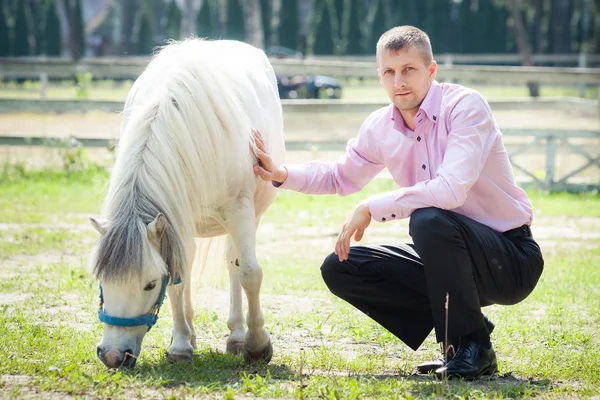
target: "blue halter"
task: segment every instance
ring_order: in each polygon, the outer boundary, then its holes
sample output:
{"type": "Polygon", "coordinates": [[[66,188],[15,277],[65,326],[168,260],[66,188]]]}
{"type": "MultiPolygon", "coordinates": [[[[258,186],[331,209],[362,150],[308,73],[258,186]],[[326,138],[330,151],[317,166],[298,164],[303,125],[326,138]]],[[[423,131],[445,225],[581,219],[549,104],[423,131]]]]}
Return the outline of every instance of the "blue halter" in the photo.
{"type": "MultiPolygon", "coordinates": [[[[148,326],[148,331],[155,325],[158,319],[158,314],[161,307],[166,296],[166,289],[170,279],[170,275],[164,275],[161,290],[157,302],[152,309],[151,313],[143,315],[139,317],[131,318],[121,318],[108,315],[103,308],[104,302],[102,286],[101,284],[99,285],[100,291],[100,303],[98,311],[98,317],[101,322],[110,325],[124,327],[134,327],[146,325],[148,326]]],[[[180,276],[178,275],[173,284],[176,285],[182,282],[180,276]]]]}

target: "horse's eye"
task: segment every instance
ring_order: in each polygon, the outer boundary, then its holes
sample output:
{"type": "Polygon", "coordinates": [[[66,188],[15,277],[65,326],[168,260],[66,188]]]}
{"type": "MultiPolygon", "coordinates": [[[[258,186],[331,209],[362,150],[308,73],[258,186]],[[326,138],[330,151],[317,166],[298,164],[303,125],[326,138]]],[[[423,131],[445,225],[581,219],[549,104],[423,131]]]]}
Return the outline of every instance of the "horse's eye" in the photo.
{"type": "Polygon", "coordinates": [[[156,283],[157,282],[153,281],[149,283],[145,286],[144,291],[150,291],[154,289],[156,285],[156,283]]]}

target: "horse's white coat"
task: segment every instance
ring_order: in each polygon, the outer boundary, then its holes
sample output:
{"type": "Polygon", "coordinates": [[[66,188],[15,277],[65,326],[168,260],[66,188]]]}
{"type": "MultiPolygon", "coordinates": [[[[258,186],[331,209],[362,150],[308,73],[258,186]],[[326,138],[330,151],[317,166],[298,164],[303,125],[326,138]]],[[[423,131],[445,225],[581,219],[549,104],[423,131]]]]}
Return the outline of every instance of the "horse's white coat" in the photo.
{"type": "MultiPolygon", "coordinates": [[[[104,209],[104,222],[92,221],[101,236],[96,258],[91,261],[104,288],[105,311],[112,316],[127,318],[148,313],[158,297],[162,276],[167,272],[181,275],[184,285],[169,285],[168,292],[173,312],[173,341],[167,352],[171,360],[191,360],[196,337],[192,324],[192,279],[202,271],[202,264],[192,268],[194,256],[202,262],[207,260],[195,250],[210,247],[194,239],[227,234],[229,239],[227,258],[231,287],[231,305],[228,325],[231,332],[227,342],[228,351],[247,350],[252,353],[266,352],[270,343],[259,301],[262,271],[255,254],[255,232],[260,217],[275,197],[275,187],[255,177],[252,167],[257,162],[252,152],[252,128],[260,131],[275,162],[283,163],[284,149],[282,113],[274,73],[264,53],[248,44],[231,41],[206,41],[195,39],[171,44],[163,48],[133,85],[126,101],[120,141],[104,209]],[[104,274],[99,255],[110,252],[103,240],[111,230],[144,223],[141,241],[143,264],[140,270],[115,275],[113,271],[104,274]],[[165,215],[166,229],[162,235],[154,231],[158,212],[165,215]],[[241,288],[248,298],[247,333],[242,312],[241,288]],[[171,242],[172,265],[164,265],[167,259],[160,240],[171,242]],[[121,218],[123,211],[139,216],[139,220],[121,218]],[[149,291],[143,289],[154,280],[157,286],[149,291]]],[[[99,346],[101,359],[110,367],[116,367],[126,351],[138,357],[146,327],[124,328],[105,325],[103,339],[99,346]]]]}

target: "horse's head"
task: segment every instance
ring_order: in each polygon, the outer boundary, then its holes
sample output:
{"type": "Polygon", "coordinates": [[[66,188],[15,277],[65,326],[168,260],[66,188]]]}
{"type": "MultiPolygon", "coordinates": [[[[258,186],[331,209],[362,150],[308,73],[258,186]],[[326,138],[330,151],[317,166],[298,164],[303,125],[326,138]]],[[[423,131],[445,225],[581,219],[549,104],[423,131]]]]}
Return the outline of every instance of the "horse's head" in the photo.
{"type": "Polygon", "coordinates": [[[160,245],[165,226],[165,217],[160,213],[152,222],[147,225],[140,221],[110,221],[104,224],[90,217],[91,224],[102,235],[92,259],[94,273],[100,283],[100,306],[98,313],[100,321],[104,323],[103,337],[97,348],[97,356],[108,368],[116,368],[121,366],[130,367],[134,366],[141,350],[142,341],[146,333],[156,322],[159,310],[165,297],[170,277],[165,263],[160,254],[160,245]]]}

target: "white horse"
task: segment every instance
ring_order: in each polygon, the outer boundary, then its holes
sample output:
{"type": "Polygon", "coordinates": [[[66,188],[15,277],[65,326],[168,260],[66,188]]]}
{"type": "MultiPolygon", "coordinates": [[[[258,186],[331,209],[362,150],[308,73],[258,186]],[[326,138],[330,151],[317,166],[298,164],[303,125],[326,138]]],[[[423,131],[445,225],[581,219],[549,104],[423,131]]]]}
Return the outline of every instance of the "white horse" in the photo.
{"type": "Polygon", "coordinates": [[[283,162],[284,149],[282,111],[273,69],[263,51],[241,42],[191,39],[167,45],[157,54],[134,84],[126,100],[120,141],[101,220],[89,219],[101,236],[91,258],[93,273],[100,283],[101,301],[99,316],[104,325],[103,337],[97,348],[97,355],[107,367],[133,366],[140,352],[144,335],[155,322],[166,291],[171,302],[173,317],[172,343],[166,352],[169,361],[192,361],[196,341],[193,320],[192,290],[193,282],[211,261],[207,255],[218,241],[223,251],[227,240],[226,258],[230,277],[230,311],[228,322],[230,333],[226,345],[227,352],[242,353],[246,361],[271,360],[272,347],[259,302],[262,272],[255,253],[255,237],[259,219],[275,197],[275,188],[254,176],[253,129],[260,130],[268,150],[277,162],[283,162]],[[242,287],[248,299],[247,332],[242,309],[242,287]]]}

